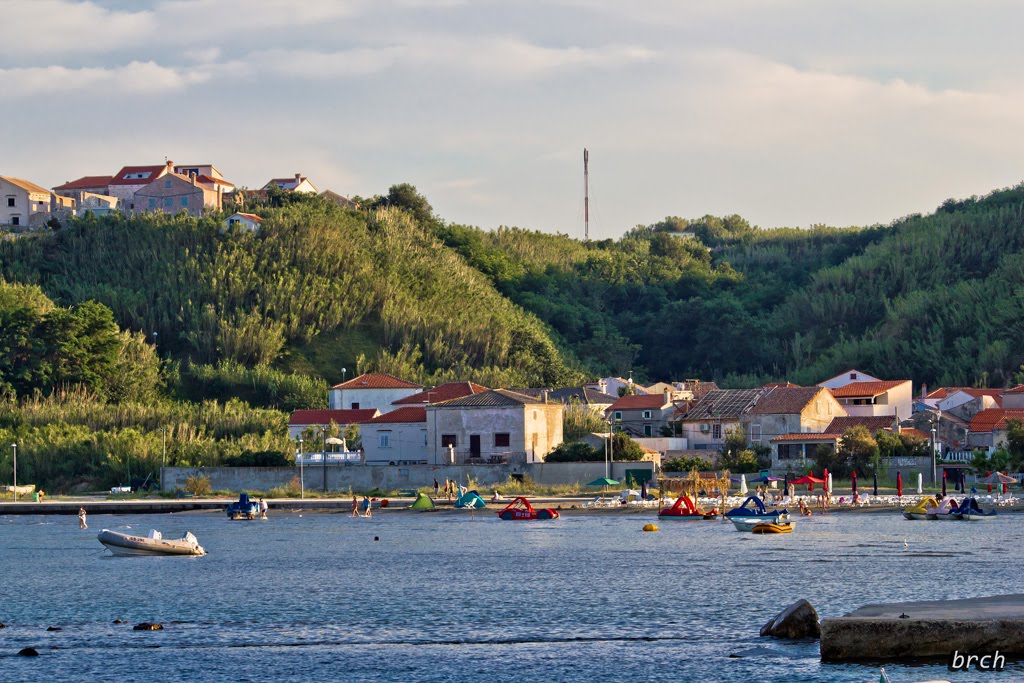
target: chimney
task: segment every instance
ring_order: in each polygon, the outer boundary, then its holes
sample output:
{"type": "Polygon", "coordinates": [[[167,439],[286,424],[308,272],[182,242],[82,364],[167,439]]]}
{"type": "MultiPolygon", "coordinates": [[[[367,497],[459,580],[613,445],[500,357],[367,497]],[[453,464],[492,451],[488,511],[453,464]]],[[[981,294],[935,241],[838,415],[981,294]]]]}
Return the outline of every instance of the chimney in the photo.
{"type": "Polygon", "coordinates": [[[166,172],[169,173],[173,172],[174,165],[174,161],[168,160],[166,162],[166,172]]]}
{"type": "Polygon", "coordinates": [[[927,397],[928,393],[928,388],[926,383],[922,383],[921,390],[921,398],[923,399],[927,397]]]}
{"type": "Polygon", "coordinates": [[[549,402],[548,391],[546,388],[542,393],[543,395],[543,401],[546,405],[549,402]]]}
{"type": "Polygon", "coordinates": [[[297,184],[301,181],[301,175],[300,173],[296,173],[294,177],[297,184]]]}
{"type": "Polygon", "coordinates": [[[190,178],[192,186],[195,187],[197,183],[195,174],[190,174],[190,178]]]}

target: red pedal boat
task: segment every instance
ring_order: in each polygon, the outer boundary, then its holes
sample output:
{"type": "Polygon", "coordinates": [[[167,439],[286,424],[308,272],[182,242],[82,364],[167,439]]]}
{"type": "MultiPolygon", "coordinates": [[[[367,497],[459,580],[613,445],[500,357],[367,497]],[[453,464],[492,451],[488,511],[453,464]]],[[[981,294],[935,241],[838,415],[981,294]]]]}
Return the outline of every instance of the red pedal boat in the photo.
{"type": "Polygon", "coordinates": [[[505,520],[544,520],[555,519],[559,517],[559,513],[553,509],[535,509],[525,497],[518,497],[504,509],[497,513],[500,519],[505,520]]]}
{"type": "Polygon", "coordinates": [[[684,495],[676,499],[675,503],[671,507],[660,510],[658,514],[659,518],[694,519],[715,519],[718,511],[702,512],[688,496],[684,495]]]}

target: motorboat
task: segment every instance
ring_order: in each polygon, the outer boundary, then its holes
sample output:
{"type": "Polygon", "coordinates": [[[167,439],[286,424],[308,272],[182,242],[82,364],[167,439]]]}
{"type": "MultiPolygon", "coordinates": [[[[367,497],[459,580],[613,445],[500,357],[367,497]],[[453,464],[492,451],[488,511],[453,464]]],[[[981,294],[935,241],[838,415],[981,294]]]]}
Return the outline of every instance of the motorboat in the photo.
{"type": "Polygon", "coordinates": [[[917,520],[936,519],[932,516],[938,508],[938,504],[934,497],[929,496],[924,498],[915,505],[903,510],[903,516],[909,520],[917,520]]]}
{"type": "Polygon", "coordinates": [[[159,531],[151,530],[148,536],[135,536],[104,529],[97,535],[98,541],[115,555],[177,555],[200,556],[207,553],[192,533],[188,531],[181,539],[164,539],[159,531]]]}
{"type": "Polygon", "coordinates": [[[661,509],[658,514],[659,518],[664,519],[694,520],[707,519],[713,519],[717,518],[717,511],[703,512],[688,495],[679,496],[671,507],[661,509]]]}
{"type": "Polygon", "coordinates": [[[773,534],[792,533],[794,526],[794,522],[789,521],[785,522],[777,523],[762,522],[754,526],[751,530],[753,534],[773,534]]]}
{"type": "Polygon", "coordinates": [[[239,500],[228,505],[226,510],[229,520],[255,520],[259,514],[259,503],[250,500],[246,491],[239,494],[239,500]]]}
{"type": "Polygon", "coordinates": [[[963,520],[972,521],[977,521],[990,520],[996,517],[997,513],[994,509],[986,511],[982,510],[978,504],[977,500],[973,496],[963,500],[960,505],[960,512],[963,520]]]}
{"type": "Polygon", "coordinates": [[[929,517],[929,519],[946,520],[960,520],[962,517],[959,506],[954,499],[950,497],[942,500],[938,507],[929,517]]]}
{"type": "Polygon", "coordinates": [[[525,497],[517,497],[513,502],[497,513],[500,519],[509,521],[532,520],[549,520],[558,518],[559,514],[557,510],[551,509],[535,509],[525,497]]]}
{"type": "Polygon", "coordinates": [[[768,511],[762,500],[755,496],[748,496],[743,504],[726,512],[724,516],[729,519],[740,518],[756,518],[761,521],[770,522],[777,522],[782,521],[780,517],[785,516],[788,520],[788,510],[784,509],[780,511],[776,510],[768,511]]]}
{"type": "Polygon", "coordinates": [[[790,519],[788,513],[781,513],[774,518],[757,516],[744,516],[728,518],[733,524],[737,531],[742,532],[751,532],[755,526],[766,523],[773,524],[781,524],[788,523],[790,519]]]}

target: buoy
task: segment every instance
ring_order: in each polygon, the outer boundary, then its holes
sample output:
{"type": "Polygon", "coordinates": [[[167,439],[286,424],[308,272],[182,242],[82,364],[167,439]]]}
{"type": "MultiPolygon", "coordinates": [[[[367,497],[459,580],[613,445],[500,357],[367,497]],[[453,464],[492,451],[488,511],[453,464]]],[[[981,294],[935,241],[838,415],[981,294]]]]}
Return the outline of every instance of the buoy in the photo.
{"type": "Polygon", "coordinates": [[[648,532],[655,532],[659,530],[659,528],[656,524],[648,523],[643,527],[643,531],[648,532]]]}
{"type": "Polygon", "coordinates": [[[377,536],[375,536],[374,539],[374,541],[379,541],[379,537],[377,536]]]}

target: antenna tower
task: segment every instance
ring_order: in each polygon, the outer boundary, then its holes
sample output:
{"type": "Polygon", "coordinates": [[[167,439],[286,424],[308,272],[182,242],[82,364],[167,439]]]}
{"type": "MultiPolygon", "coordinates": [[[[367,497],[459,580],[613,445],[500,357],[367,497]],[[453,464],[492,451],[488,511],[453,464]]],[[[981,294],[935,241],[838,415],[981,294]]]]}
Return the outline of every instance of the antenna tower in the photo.
{"type": "Polygon", "coordinates": [[[584,147],[583,157],[584,165],[584,219],[585,241],[589,241],[589,160],[589,151],[584,147]]]}

